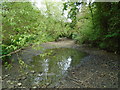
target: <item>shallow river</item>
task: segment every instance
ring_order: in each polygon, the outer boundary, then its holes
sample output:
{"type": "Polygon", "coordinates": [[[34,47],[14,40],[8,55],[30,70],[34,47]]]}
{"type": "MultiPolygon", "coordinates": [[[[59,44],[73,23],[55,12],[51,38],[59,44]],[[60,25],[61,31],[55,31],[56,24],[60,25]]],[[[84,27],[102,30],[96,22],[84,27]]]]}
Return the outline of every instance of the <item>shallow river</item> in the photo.
{"type": "Polygon", "coordinates": [[[8,90],[7,88],[57,88],[118,88],[119,84],[120,85],[118,82],[119,78],[118,77],[119,69],[120,71],[118,62],[120,59],[120,55],[114,54],[116,53],[112,53],[102,50],[97,49],[99,48],[91,48],[85,45],[78,45],[72,40],[65,40],[67,41],[52,42],[48,42],[41,45],[36,46],[32,47],[28,47],[16,54],[12,55],[11,59],[12,63],[6,67],[3,66],[2,71],[2,88],[6,88],[6,90],[8,90]],[[32,48],[36,47],[35,48],[35,49],[32,48]]]}
{"type": "Polygon", "coordinates": [[[87,55],[86,53],[78,51],[79,50],[68,48],[56,48],[52,49],[47,49],[43,51],[45,52],[38,55],[31,57],[28,61],[21,59],[23,58],[18,58],[17,61],[15,59],[12,65],[13,66],[6,69],[5,67],[1,68],[3,69],[3,77],[4,79],[3,84],[3,88],[7,88],[7,87],[11,88],[16,87],[30,87],[28,88],[35,87],[33,88],[40,87],[46,87],[51,85],[51,87],[57,85],[60,79],[61,80],[66,74],[67,76],[67,70],[68,70],[78,65],[82,59],[83,58],[87,55]]]}

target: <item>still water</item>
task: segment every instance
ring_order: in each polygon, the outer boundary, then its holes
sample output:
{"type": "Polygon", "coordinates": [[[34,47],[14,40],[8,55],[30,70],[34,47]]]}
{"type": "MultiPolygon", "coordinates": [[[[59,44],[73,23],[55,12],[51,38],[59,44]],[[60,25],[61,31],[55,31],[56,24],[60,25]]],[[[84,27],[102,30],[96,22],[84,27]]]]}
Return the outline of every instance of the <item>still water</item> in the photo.
{"type": "Polygon", "coordinates": [[[87,54],[83,52],[81,52],[75,49],[65,48],[57,48],[53,49],[48,49],[44,51],[45,52],[41,54],[36,56],[33,56],[29,62],[27,63],[23,62],[25,61],[21,59],[18,60],[18,63],[13,64],[11,69],[5,69],[5,67],[3,67],[3,77],[4,78],[3,83],[3,88],[8,87],[43,87],[57,84],[66,74],[67,76],[67,72],[70,68],[74,67],[79,64],[83,57],[84,58],[87,54]],[[6,76],[5,78],[4,76],[6,76]]]}

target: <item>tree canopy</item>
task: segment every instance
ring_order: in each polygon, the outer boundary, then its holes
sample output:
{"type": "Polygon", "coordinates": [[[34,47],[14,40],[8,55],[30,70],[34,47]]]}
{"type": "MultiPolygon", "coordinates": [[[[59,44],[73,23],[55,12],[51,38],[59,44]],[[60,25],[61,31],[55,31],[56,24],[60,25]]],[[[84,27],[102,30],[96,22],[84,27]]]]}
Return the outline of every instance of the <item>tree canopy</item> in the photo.
{"type": "Polygon", "coordinates": [[[81,44],[85,43],[95,47],[100,47],[98,48],[109,50],[107,51],[112,51],[119,52],[119,48],[120,28],[120,2],[96,2],[87,4],[83,2],[64,2],[66,3],[52,2],[50,3],[46,1],[42,3],[46,6],[46,10],[43,14],[43,11],[38,9],[30,2],[3,2],[2,5],[2,33],[2,54],[5,55],[10,53],[18,49],[29,45],[34,43],[35,44],[39,44],[44,42],[53,41],[54,41],[60,37],[65,37],[70,38],[74,40],[78,43],[81,44]],[[65,11],[68,11],[67,19],[64,14],[65,11]],[[72,22],[66,22],[68,17],[72,22]]]}

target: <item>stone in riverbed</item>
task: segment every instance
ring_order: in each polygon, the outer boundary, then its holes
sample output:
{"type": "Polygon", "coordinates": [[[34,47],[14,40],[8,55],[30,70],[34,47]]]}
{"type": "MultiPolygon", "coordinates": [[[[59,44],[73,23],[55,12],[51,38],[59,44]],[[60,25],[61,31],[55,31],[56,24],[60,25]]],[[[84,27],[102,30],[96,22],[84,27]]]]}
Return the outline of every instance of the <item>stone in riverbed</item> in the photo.
{"type": "Polygon", "coordinates": [[[24,77],[18,78],[19,82],[21,80],[25,80],[27,78],[23,76],[24,77]]]}
{"type": "Polygon", "coordinates": [[[22,80],[25,80],[26,78],[27,77],[22,77],[22,80]]]}
{"type": "Polygon", "coordinates": [[[36,72],[33,70],[30,72],[34,74],[36,72]]]}
{"type": "Polygon", "coordinates": [[[6,77],[11,76],[8,74],[6,75],[4,76],[6,77]]]}
{"type": "Polygon", "coordinates": [[[35,85],[33,88],[37,88],[35,85]]]}
{"type": "Polygon", "coordinates": [[[12,80],[8,80],[7,83],[10,83],[11,81],[12,80]]]}
{"type": "Polygon", "coordinates": [[[72,74],[75,74],[75,72],[72,72],[72,74]]]}
{"type": "Polygon", "coordinates": [[[20,78],[18,78],[18,81],[23,80],[20,78]]]}
{"type": "Polygon", "coordinates": [[[26,72],[25,74],[28,75],[30,73],[26,72]]]}
{"type": "Polygon", "coordinates": [[[15,84],[12,82],[10,82],[10,84],[15,84]]]}
{"type": "Polygon", "coordinates": [[[17,83],[17,86],[21,86],[23,84],[21,83],[17,83]]]}
{"type": "Polygon", "coordinates": [[[8,74],[6,75],[1,79],[4,79],[8,77],[9,76],[11,75],[8,74]]]}

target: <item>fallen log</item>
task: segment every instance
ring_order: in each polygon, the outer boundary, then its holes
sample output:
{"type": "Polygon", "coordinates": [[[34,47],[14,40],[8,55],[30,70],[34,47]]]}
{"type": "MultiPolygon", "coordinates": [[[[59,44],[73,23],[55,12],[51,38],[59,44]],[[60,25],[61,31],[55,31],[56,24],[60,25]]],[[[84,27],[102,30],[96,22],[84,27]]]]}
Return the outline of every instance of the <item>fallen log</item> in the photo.
{"type": "Polygon", "coordinates": [[[2,57],[11,56],[13,54],[20,52],[20,51],[25,49],[25,48],[30,46],[30,47],[34,44],[30,44],[30,45],[16,50],[8,54],[0,56],[0,59],[4,58],[2,57]]]}

